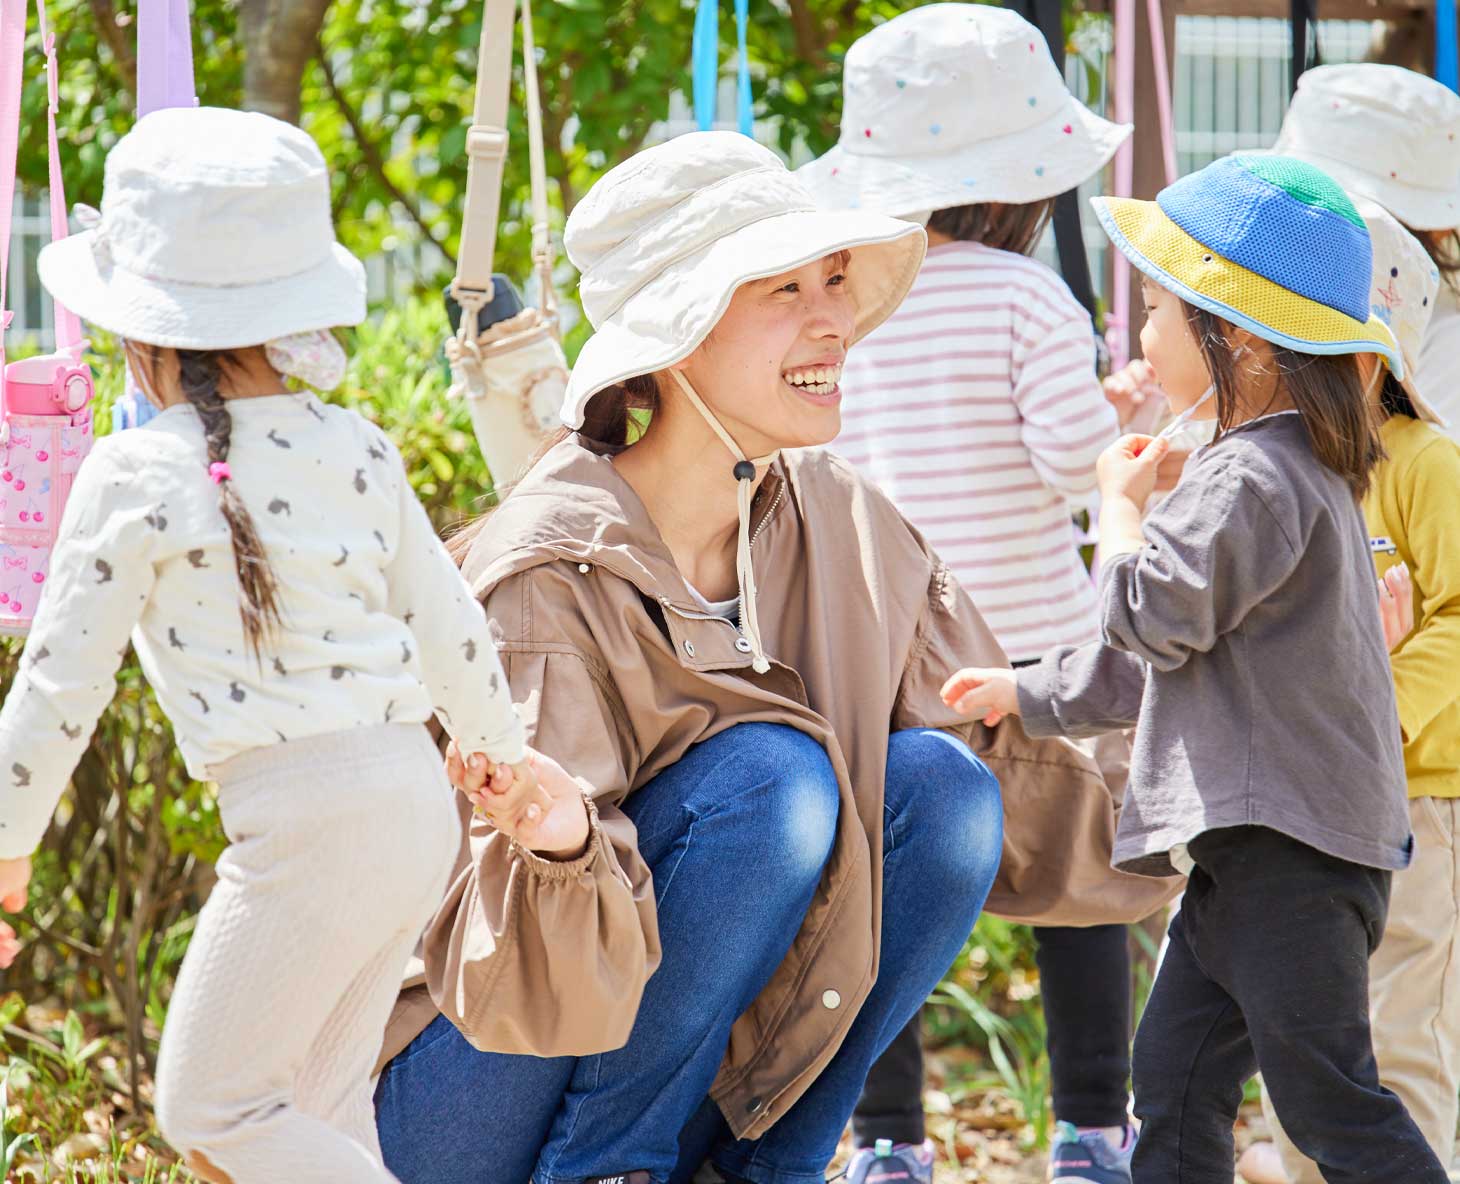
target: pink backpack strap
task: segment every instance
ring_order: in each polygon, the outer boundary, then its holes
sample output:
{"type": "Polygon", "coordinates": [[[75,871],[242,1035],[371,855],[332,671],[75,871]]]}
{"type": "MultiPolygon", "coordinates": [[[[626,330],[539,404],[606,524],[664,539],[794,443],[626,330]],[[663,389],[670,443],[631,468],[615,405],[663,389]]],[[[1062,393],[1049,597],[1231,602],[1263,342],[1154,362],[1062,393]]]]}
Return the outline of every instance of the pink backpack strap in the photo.
{"type": "MultiPolygon", "coordinates": [[[[9,0],[0,7],[0,325],[7,329],[14,314],[7,308],[7,285],[10,241],[15,194],[20,110],[24,71],[24,45],[28,0],[9,0]]],[[[47,25],[43,0],[38,0],[41,37],[46,56],[49,177],[49,198],[53,241],[65,238],[68,232],[66,206],[57,139],[58,75],[54,36],[47,25]]],[[[53,303],[57,352],[66,351],[79,360],[83,347],[79,319],[57,301],[53,303]]],[[[0,367],[5,363],[3,343],[0,339],[0,367]]]]}
{"type": "Polygon", "coordinates": [[[137,71],[138,112],[139,118],[159,109],[197,106],[193,65],[188,0],[140,0],[138,19],[138,48],[137,71]]]}

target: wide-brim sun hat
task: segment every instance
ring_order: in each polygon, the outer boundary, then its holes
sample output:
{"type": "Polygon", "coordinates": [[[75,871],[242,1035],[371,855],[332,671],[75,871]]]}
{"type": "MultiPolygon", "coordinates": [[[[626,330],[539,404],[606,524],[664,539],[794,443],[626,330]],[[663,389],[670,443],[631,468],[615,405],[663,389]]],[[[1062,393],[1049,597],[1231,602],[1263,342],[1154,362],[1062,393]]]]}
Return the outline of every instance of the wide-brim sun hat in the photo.
{"type": "Polygon", "coordinates": [[[366,282],[363,265],[334,239],[327,168],[314,139],[296,127],[260,113],[204,107],[165,109],[144,116],[107,156],[99,223],[42,249],[37,266],[41,281],[56,299],[87,322],[132,341],[182,349],[236,349],[306,332],[361,323],[366,314],[366,282]]]}
{"type": "Polygon", "coordinates": [[[840,143],[796,172],[827,208],[877,211],[897,216],[985,202],[1021,204],[1048,199],[1075,187],[1100,171],[1131,133],[1131,125],[1111,123],[1094,114],[1069,92],[1039,29],[1005,8],[969,3],[938,3],[904,12],[865,34],[846,51],[840,143]]]}
{"type": "Polygon", "coordinates": [[[1440,273],[1422,244],[1380,205],[1362,196],[1352,194],[1356,210],[1366,223],[1372,246],[1371,311],[1388,325],[1406,362],[1402,384],[1420,418],[1446,429],[1446,420],[1437,412],[1419,385],[1417,366],[1426,332],[1441,282],[1440,273]]]}
{"type": "Polygon", "coordinates": [[[869,213],[839,213],[823,211],[773,152],[736,132],[693,132],[645,150],[606,173],[573,210],[564,232],[567,255],[580,272],[581,303],[595,331],[583,347],[572,370],[562,411],[563,422],[574,431],[582,427],[588,402],[597,394],[634,376],[660,371],[692,355],[724,314],[737,288],[746,282],[781,274],[841,251],[851,253],[845,279],[856,314],[849,345],[875,328],[900,304],[921,266],[927,238],[919,225],[869,213]]]}
{"type": "Polygon", "coordinates": [[[1276,345],[1309,354],[1377,353],[1402,378],[1403,358],[1388,325],[1370,309],[1372,254],[1368,232],[1352,201],[1333,179],[1312,165],[1285,157],[1266,155],[1225,157],[1161,190],[1155,201],[1101,197],[1091,199],[1100,221],[1115,246],[1151,280],[1182,298],[1276,345]]]}
{"type": "Polygon", "coordinates": [[[1413,230],[1449,230],[1460,226],[1460,96],[1430,77],[1400,67],[1371,63],[1320,66],[1303,73],[1272,152],[1304,160],[1328,172],[1345,190],[1376,202],[1413,230]]]}

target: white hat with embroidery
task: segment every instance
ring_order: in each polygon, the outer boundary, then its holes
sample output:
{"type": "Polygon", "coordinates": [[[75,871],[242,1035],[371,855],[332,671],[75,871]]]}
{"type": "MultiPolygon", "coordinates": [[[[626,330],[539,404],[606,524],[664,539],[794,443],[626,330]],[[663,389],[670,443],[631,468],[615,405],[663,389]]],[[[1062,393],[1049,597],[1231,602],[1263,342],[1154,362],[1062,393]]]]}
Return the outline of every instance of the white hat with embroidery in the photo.
{"type": "Polygon", "coordinates": [[[1441,281],[1439,272],[1423,245],[1383,208],[1362,196],[1352,195],[1356,209],[1368,228],[1372,247],[1373,263],[1370,297],[1372,313],[1387,323],[1403,355],[1405,376],[1401,383],[1420,417],[1443,428],[1447,425],[1418,387],[1418,359],[1441,281]]]}
{"type": "Polygon", "coordinates": [[[1460,226],[1460,97],[1430,77],[1400,67],[1370,63],[1318,66],[1303,74],[1272,151],[1302,159],[1326,171],[1352,194],[1371,199],[1413,230],[1446,230],[1460,226]]]}
{"type": "Polygon", "coordinates": [[[1131,133],[1131,125],[1113,123],[1096,116],[1069,92],[1040,30],[1012,11],[983,4],[938,2],[900,14],[857,40],[846,53],[843,77],[843,110],[839,145],[797,172],[825,206],[841,209],[860,208],[898,215],[986,202],[1021,204],[1050,198],[1073,188],[1099,171],[1131,133]]]}

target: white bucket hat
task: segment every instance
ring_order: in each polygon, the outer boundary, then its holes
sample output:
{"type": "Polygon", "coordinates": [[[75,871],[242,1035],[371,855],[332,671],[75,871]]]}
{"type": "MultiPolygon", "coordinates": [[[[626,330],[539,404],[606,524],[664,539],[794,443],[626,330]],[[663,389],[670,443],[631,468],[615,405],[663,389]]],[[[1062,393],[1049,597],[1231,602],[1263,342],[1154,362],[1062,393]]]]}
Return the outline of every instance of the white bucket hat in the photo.
{"type": "Polygon", "coordinates": [[[925,232],[913,224],[875,215],[824,212],[773,152],[738,132],[692,132],[638,153],[603,176],[574,209],[565,228],[565,252],[581,273],[580,298],[595,333],[584,345],[572,370],[561,416],[566,426],[580,429],[588,402],[595,394],[628,378],[659,371],[689,356],[714,328],[740,284],[788,271],[845,249],[854,256],[846,280],[857,312],[852,342],[866,335],[900,304],[920,267],[925,248],[925,232]]]}
{"type": "Polygon", "coordinates": [[[203,107],[163,109],[144,116],[107,156],[99,224],[42,249],[37,264],[41,280],[54,297],[89,322],[132,341],[182,349],[233,349],[362,321],[366,311],[366,280],[361,262],[334,240],[327,169],[314,139],[296,127],[260,113],[203,107]]]}
{"type": "Polygon", "coordinates": [[[1372,246],[1373,264],[1370,296],[1372,313],[1387,323],[1402,353],[1405,377],[1400,381],[1420,417],[1445,429],[1446,422],[1422,394],[1417,382],[1418,358],[1440,285],[1440,274],[1423,245],[1383,208],[1360,195],[1352,195],[1356,209],[1368,228],[1372,246]]]}
{"type": "MultiPolygon", "coordinates": [[[[921,266],[927,239],[922,227],[876,214],[824,212],[773,152],[738,133],[697,131],[640,152],[602,177],[573,211],[564,230],[567,255],[581,273],[580,297],[595,334],[584,344],[571,374],[562,412],[564,424],[578,431],[592,396],[631,377],[657,372],[689,357],[715,327],[742,283],[786,272],[844,250],[853,256],[845,277],[856,314],[849,345],[879,325],[901,302],[921,266]]],[[[737,572],[741,604],[741,627],[759,673],[770,669],[759,631],[749,532],[751,498],[758,469],[774,461],[775,455],[749,459],[679,370],[671,370],[675,382],[732,455],[738,500],[737,572]]]]}
{"type": "Polygon", "coordinates": [[[1316,67],[1303,74],[1272,151],[1304,160],[1325,170],[1351,194],[1370,198],[1413,230],[1446,230],[1460,226],[1460,96],[1429,77],[1400,67],[1365,63],[1316,67]]]}
{"type": "Polygon", "coordinates": [[[853,43],[845,57],[840,144],[797,172],[824,205],[833,208],[859,208],[899,215],[985,202],[1020,204],[1046,199],[1071,189],[1098,172],[1131,133],[1131,125],[1110,123],[1094,114],[1069,93],[1040,30],[1010,10],[981,4],[939,3],[917,8],[889,20],[853,43]]]}

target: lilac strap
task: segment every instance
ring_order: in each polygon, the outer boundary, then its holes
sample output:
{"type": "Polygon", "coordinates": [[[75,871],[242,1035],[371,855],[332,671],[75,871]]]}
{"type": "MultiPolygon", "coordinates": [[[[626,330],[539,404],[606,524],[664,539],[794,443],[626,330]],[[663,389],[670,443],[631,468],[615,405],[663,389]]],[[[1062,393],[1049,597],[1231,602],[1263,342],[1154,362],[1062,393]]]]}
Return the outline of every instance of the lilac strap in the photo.
{"type": "Polygon", "coordinates": [[[139,117],[164,108],[197,106],[189,17],[188,0],[140,0],[138,22],[137,96],[139,117]]]}

